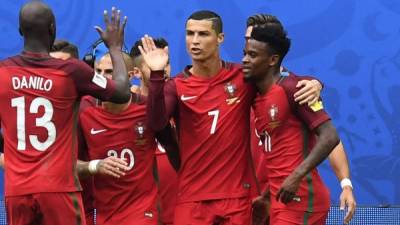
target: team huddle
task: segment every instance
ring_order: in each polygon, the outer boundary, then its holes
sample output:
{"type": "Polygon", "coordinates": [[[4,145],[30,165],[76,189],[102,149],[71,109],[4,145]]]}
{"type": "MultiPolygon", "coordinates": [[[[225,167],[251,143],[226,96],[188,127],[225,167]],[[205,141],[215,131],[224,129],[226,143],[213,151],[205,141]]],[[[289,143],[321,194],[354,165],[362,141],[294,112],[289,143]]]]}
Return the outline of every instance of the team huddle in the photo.
{"type": "Polygon", "coordinates": [[[292,44],[282,24],[274,15],[259,14],[248,17],[243,44],[244,54],[241,64],[221,60],[219,47],[224,41],[223,24],[219,14],[206,10],[196,11],[189,16],[185,23],[186,48],[192,63],[175,76],[170,75],[168,43],[164,38],[154,39],[146,34],[133,45],[129,53],[122,50],[124,45],[124,29],[128,19],[118,10],[104,11],[105,28],[95,27],[101,38],[95,45],[89,59],[80,62],[76,47],[67,42],[55,41],[56,26],[54,13],[47,5],[39,1],[31,1],[22,6],[19,16],[19,30],[24,40],[24,49],[20,54],[0,61],[0,109],[2,157],[0,161],[5,171],[5,204],[8,225],[66,225],[79,224],[120,225],[153,225],[162,224],[191,225],[293,225],[302,224],[325,225],[330,205],[329,191],[318,174],[317,166],[327,158],[341,185],[340,207],[347,210],[344,220],[346,224],[353,218],[355,205],[347,157],[330,117],[326,112],[320,94],[323,84],[312,76],[300,76],[281,65],[292,44]],[[140,80],[139,84],[130,84],[132,79],[140,80]]]}

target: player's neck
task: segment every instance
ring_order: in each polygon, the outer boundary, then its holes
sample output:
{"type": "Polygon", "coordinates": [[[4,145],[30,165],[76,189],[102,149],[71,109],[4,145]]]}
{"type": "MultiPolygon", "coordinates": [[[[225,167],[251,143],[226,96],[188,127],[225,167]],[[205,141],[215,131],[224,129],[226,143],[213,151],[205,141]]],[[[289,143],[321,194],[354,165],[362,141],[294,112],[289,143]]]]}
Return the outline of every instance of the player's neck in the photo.
{"type": "Polygon", "coordinates": [[[25,39],[24,44],[24,51],[30,52],[39,53],[49,54],[50,50],[50,44],[46,43],[43,42],[43,41],[32,39],[25,39]]]}
{"type": "Polygon", "coordinates": [[[279,70],[275,70],[277,71],[273,71],[269,72],[265,77],[264,75],[264,79],[260,80],[261,81],[256,82],[256,86],[258,91],[261,95],[263,95],[269,91],[273,84],[274,84],[279,80],[280,74],[279,70]]]}
{"type": "Polygon", "coordinates": [[[131,103],[131,97],[129,101],[126,103],[122,104],[118,104],[110,102],[103,102],[102,104],[102,108],[106,111],[113,114],[118,114],[124,111],[128,108],[131,103]]]}
{"type": "Polygon", "coordinates": [[[192,63],[192,67],[189,69],[190,73],[194,74],[194,75],[206,78],[212,77],[218,74],[222,67],[222,62],[218,54],[216,57],[211,57],[208,59],[200,61],[197,61],[193,60],[192,63]]]}

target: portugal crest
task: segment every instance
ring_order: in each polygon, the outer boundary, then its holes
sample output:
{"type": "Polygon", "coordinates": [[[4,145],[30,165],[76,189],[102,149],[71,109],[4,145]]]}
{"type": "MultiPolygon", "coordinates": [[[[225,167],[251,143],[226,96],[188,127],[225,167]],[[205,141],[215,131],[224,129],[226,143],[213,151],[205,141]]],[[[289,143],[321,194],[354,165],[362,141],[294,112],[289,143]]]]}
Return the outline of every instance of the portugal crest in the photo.
{"type": "Polygon", "coordinates": [[[236,85],[235,85],[230,82],[229,82],[225,84],[225,92],[227,93],[227,97],[226,101],[228,105],[230,105],[235,104],[240,102],[240,100],[236,95],[237,88],[236,85]]]}
{"type": "Polygon", "coordinates": [[[142,122],[138,122],[135,127],[136,137],[136,145],[144,145],[146,141],[146,139],[144,137],[145,130],[146,128],[142,122]]]}

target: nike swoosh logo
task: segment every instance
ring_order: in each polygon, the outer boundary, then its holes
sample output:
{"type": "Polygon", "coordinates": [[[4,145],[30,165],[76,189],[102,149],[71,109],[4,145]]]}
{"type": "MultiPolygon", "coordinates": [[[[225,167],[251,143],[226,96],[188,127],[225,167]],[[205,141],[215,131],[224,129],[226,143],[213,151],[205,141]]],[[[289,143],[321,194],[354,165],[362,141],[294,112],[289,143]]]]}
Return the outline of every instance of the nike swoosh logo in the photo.
{"type": "Polygon", "coordinates": [[[181,95],[181,100],[184,101],[190,100],[199,97],[197,96],[187,96],[181,95]]]}
{"type": "Polygon", "coordinates": [[[108,129],[95,130],[93,127],[90,132],[93,136],[94,135],[105,131],[108,129]]]}

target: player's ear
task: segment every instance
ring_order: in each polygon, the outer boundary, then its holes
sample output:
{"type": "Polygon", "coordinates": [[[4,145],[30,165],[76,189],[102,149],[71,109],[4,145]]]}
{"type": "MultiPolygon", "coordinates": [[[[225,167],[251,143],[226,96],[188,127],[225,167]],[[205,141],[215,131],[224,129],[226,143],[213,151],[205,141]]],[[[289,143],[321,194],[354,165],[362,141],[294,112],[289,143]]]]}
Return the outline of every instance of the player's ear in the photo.
{"type": "Polygon", "coordinates": [[[270,55],[269,61],[269,65],[271,66],[275,66],[279,63],[280,57],[279,55],[275,54],[271,56],[270,55]]]}
{"type": "Polygon", "coordinates": [[[219,45],[223,43],[224,39],[224,32],[223,34],[222,32],[218,34],[217,39],[219,45]]]}

